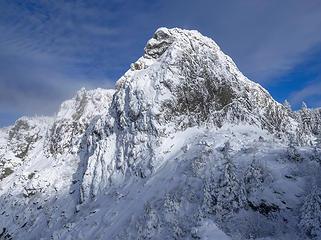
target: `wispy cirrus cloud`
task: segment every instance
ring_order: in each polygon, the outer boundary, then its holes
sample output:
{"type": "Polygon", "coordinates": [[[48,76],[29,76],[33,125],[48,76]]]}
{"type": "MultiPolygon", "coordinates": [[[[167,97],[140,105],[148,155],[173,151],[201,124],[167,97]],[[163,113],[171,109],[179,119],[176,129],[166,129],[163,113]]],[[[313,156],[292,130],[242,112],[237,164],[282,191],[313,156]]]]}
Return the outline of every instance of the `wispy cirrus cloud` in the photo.
{"type": "MultiPolygon", "coordinates": [[[[1,12],[0,21],[0,76],[0,111],[2,115],[0,122],[0,126],[7,123],[3,120],[5,115],[15,116],[20,115],[51,114],[57,111],[60,104],[63,100],[72,96],[76,91],[82,87],[90,88],[103,87],[113,88],[116,75],[108,74],[106,69],[111,68],[108,55],[104,59],[101,53],[112,53],[114,46],[123,46],[128,42],[117,39],[119,32],[116,28],[100,24],[101,20],[96,8],[89,8],[80,2],[66,3],[59,1],[43,1],[42,3],[26,1],[20,4],[13,2],[0,3],[0,9],[7,9],[1,12]]],[[[109,11],[98,10],[107,14],[105,19],[111,17],[109,11]]]]}
{"type": "Polygon", "coordinates": [[[290,100],[292,104],[297,105],[303,101],[309,101],[310,105],[310,107],[320,107],[321,105],[321,75],[319,76],[318,76],[316,80],[307,84],[308,85],[298,91],[294,91],[290,96],[290,100]]]}

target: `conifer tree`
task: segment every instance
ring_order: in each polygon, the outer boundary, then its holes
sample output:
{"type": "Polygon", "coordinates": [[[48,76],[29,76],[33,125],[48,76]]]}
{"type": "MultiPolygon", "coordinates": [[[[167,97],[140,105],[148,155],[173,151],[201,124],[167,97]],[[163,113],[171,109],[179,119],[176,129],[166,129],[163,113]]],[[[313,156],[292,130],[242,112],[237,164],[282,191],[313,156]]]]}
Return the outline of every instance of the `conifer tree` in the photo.
{"type": "Polygon", "coordinates": [[[301,111],[300,110],[301,119],[303,126],[303,131],[306,135],[307,134],[312,131],[312,125],[315,125],[312,123],[311,112],[307,107],[306,103],[304,102],[302,102],[301,111]]]}
{"type": "Polygon", "coordinates": [[[238,181],[236,173],[236,167],[231,158],[229,153],[231,151],[229,142],[226,142],[223,151],[223,158],[224,162],[222,172],[218,180],[217,187],[217,200],[216,213],[223,218],[227,215],[231,214],[238,211],[245,206],[246,202],[246,192],[243,185],[238,181]]]}
{"type": "Polygon", "coordinates": [[[301,106],[301,110],[304,112],[308,111],[307,110],[307,106],[305,102],[302,102],[301,106]]]}
{"type": "Polygon", "coordinates": [[[246,207],[246,192],[244,186],[242,182],[238,180],[236,172],[236,167],[232,160],[230,156],[231,149],[230,144],[227,140],[222,150],[223,156],[223,163],[221,168],[221,172],[219,176],[215,178],[214,176],[209,177],[205,182],[204,187],[204,200],[203,207],[206,212],[210,214],[215,214],[217,218],[220,222],[230,217],[237,212],[242,208],[246,207]]]}
{"type": "Polygon", "coordinates": [[[316,186],[315,185],[312,189],[311,193],[307,196],[302,207],[301,208],[301,215],[299,223],[299,227],[303,233],[305,235],[313,239],[320,239],[321,237],[321,194],[320,189],[316,186]]]}
{"type": "Polygon", "coordinates": [[[302,160],[302,158],[297,150],[295,142],[294,137],[295,136],[291,135],[289,140],[289,144],[287,150],[287,156],[288,160],[298,162],[302,160]]]}
{"type": "Polygon", "coordinates": [[[255,157],[252,162],[249,166],[245,173],[244,178],[245,187],[246,187],[248,193],[252,191],[261,190],[262,188],[262,184],[264,183],[265,179],[265,175],[266,175],[263,168],[259,162],[255,157]]]}
{"type": "Polygon", "coordinates": [[[321,154],[317,146],[313,146],[313,149],[312,154],[310,158],[312,161],[315,161],[321,164],[321,154]]]}
{"type": "Polygon", "coordinates": [[[285,100],[283,104],[283,105],[288,112],[292,112],[291,106],[287,100],[285,100]]]}

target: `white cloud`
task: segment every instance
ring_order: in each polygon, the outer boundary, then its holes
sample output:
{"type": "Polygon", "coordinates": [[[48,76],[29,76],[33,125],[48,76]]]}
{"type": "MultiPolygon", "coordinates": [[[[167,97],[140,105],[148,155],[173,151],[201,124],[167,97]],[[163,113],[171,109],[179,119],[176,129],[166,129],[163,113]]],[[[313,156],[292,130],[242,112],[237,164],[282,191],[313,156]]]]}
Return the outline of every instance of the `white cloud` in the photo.
{"type": "MultiPolygon", "coordinates": [[[[290,100],[293,105],[296,105],[303,101],[309,101],[310,105],[312,105],[312,107],[317,107],[321,106],[321,82],[319,81],[315,81],[309,84],[309,85],[298,91],[293,92],[290,96],[290,100]]],[[[318,79],[320,80],[321,79],[321,75],[318,79]]]]}

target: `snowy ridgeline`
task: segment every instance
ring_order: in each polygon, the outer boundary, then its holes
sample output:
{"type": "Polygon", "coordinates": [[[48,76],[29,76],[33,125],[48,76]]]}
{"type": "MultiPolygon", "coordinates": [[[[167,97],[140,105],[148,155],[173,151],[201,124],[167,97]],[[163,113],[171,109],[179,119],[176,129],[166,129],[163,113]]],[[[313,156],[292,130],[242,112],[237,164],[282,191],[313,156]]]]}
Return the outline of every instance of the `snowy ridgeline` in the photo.
{"type": "Polygon", "coordinates": [[[56,117],[20,118],[13,126],[0,130],[0,239],[220,239],[321,239],[321,189],[320,167],[321,161],[321,116],[320,109],[308,109],[303,103],[302,110],[293,112],[288,103],[279,104],[259,85],[246,78],[212,40],[195,31],[159,28],[145,47],[145,54],[116,82],[116,90],[80,90],[74,98],[63,103],[56,117]]]}

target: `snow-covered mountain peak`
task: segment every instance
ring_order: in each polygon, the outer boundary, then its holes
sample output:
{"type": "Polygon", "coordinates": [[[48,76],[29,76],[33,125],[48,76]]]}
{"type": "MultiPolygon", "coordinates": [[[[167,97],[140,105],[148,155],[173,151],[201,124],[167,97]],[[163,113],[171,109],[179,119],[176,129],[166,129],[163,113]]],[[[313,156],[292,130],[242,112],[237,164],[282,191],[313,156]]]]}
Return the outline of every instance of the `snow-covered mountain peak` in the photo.
{"type": "Polygon", "coordinates": [[[176,129],[185,129],[196,125],[209,124],[220,128],[225,123],[235,123],[244,122],[256,125],[283,136],[286,132],[296,131],[284,107],[273,99],[268,92],[258,84],[251,81],[242,74],[230,57],[224,54],[213,40],[193,30],[159,28],[148,42],[145,48],[145,55],[138,59],[125,74],[116,83],[116,100],[113,104],[122,117],[120,122],[128,124],[128,117],[123,117],[128,113],[138,116],[143,109],[150,112],[149,117],[156,121],[159,126],[164,126],[168,124],[174,125],[176,129]],[[123,98],[124,104],[118,101],[123,98]],[[125,111],[121,104],[129,110],[125,111]]]}
{"type": "Polygon", "coordinates": [[[77,153],[81,136],[83,135],[93,119],[96,117],[107,114],[113,98],[114,90],[110,89],[110,90],[98,88],[98,89],[88,91],[83,88],[78,91],[75,97],[62,103],[59,111],[53,125],[48,133],[47,145],[48,151],[52,154],[60,154],[66,151],[73,151],[77,153]]]}
{"type": "Polygon", "coordinates": [[[178,28],[174,28],[170,29],[164,27],[160,27],[162,28],[157,29],[153,36],[147,43],[145,49],[145,54],[151,57],[157,58],[163,54],[173,43],[178,43],[181,47],[184,44],[196,44],[197,41],[202,45],[207,45],[212,48],[217,50],[221,49],[219,47],[213,40],[202,35],[196,30],[186,30],[178,28]]]}
{"type": "Polygon", "coordinates": [[[69,119],[73,118],[78,120],[79,118],[84,117],[91,114],[106,112],[108,110],[109,104],[112,100],[112,97],[115,91],[111,89],[103,89],[99,88],[94,90],[87,91],[84,87],[77,92],[75,97],[62,103],[59,111],[56,118],[62,118],[69,119]]]}
{"type": "Polygon", "coordinates": [[[176,40],[174,35],[173,35],[171,30],[166,28],[159,28],[155,33],[153,37],[147,43],[144,49],[145,51],[146,57],[158,58],[159,57],[165,52],[172,43],[176,40]]]}
{"type": "Polygon", "coordinates": [[[159,28],[147,43],[144,53],[116,83],[116,90],[95,89],[78,91],[75,97],[62,103],[56,116],[48,118],[40,117],[19,119],[14,126],[0,130],[0,239],[189,239],[230,239],[226,234],[236,239],[302,239],[300,229],[304,228],[303,236],[321,236],[318,228],[321,224],[311,225],[311,215],[317,223],[318,214],[310,214],[309,209],[318,207],[318,188],[310,194],[304,185],[312,180],[317,183],[321,159],[319,150],[321,122],[321,111],[304,108],[300,111],[292,112],[288,104],[284,106],[276,102],[264,88],[244,77],[230,57],[224,54],[215,42],[196,31],[159,28]],[[304,210],[298,210],[305,200],[304,210]],[[303,197],[305,193],[309,194],[307,201],[303,197]]]}

